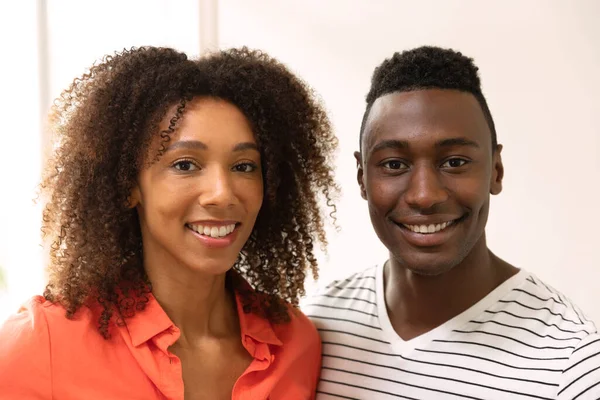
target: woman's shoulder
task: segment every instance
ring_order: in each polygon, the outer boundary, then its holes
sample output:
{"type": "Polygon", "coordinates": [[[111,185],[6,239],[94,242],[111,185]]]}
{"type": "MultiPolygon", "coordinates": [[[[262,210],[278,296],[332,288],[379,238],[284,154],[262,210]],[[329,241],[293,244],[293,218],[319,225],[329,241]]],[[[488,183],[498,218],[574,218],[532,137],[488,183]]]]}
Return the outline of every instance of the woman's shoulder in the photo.
{"type": "Polygon", "coordinates": [[[274,324],[273,329],[283,345],[274,350],[277,362],[275,370],[281,373],[277,384],[273,389],[271,394],[273,398],[294,398],[313,399],[321,367],[321,342],[317,330],[310,320],[298,309],[290,305],[288,311],[290,318],[288,323],[274,324]]]}
{"type": "Polygon", "coordinates": [[[34,296],[24,303],[15,314],[9,316],[0,329],[0,338],[3,342],[24,341],[34,336],[47,335],[48,331],[48,316],[52,319],[54,314],[56,314],[56,308],[60,307],[48,301],[43,296],[34,296]]]}
{"type": "Polygon", "coordinates": [[[86,322],[92,318],[92,314],[91,309],[87,306],[81,306],[72,318],[66,318],[67,312],[64,306],[58,302],[53,302],[40,295],[35,295],[22,304],[18,311],[7,319],[5,324],[22,326],[24,327],[29,323],[34,324],[33,327],[38,326],[33,323],[49,323],[53,325],[64,323],[70,324],[75,323],[82,323],[86,322]]]}
{"type": "Polygon", "coordinates": [[[311,350],[320,351],[320,337],[314,325],[306,315],[302,311],[295,307],[288,305],[289,322],[274,324],[273,328],[277,336],[285,346],[293,346],[303,351],[311,350]]]}
{"type": "Polygon", "coordinates": [[[47,300],[42,296],[34,296],[25,302],[16,313],[10,316],[0,327],[0,340],[3,344],[0,352],[24,347],[40,349],[50,345],[50,336],[63,338],[69,340],[78,336],[84,331],[96,329],[93,314],[88,307],[81,307],[72,318],[67,318],[67,311],[61,304],[47,300]]]}
{"type": "Polygon", "coordinates": [[[50,384],[51,380],[50,361],[50,340],[48,324],[48,315],[53,313],[52,308],[42,296],[35,296],[27,301],[16,314],[10,316],[0,327],[0,361],[0,392],[7,394],[25,393],[24,388],[33,391],[26,393],[46,398],[51,391],[50,384]],[[35,376],[36,386],[29,384],[32,376],[35,376]]]}
{"type": "Polygon", "coordinates": [[[98,329],[98,314],[93,305],[80,307],[73,316],[67,317],[67,309],[59,303],[49,301],[41,296],[35,296],[23,304],[18,312],[8,318],[0,327],[0,392],[8,398],[51,398],[53,389],[66,388],[74,378],[80,385],[97,376],[81,365],[92,365],[99,370],[109,370],[114,360],[106,357],[109,350],[128,351],[125,347],[118,347],[122,340],[119,334],[114,335],[115,340],[105,340],[98,329]],[[81,360],[81,354],[85,354],[85,360],[81,360]]]}
{"type": "Polygon", "coordinates": [[[0,340],[4,344],[0,349],[6,350],[9,344],[30,341],[34,339],[38,339],[42,336],[47,335],[48,331],[48,323],[44,311],[46,300],[41,296],[34,296],[25,302],[16,313],[10,316],[4,322],[0,328],[0,340]]]}

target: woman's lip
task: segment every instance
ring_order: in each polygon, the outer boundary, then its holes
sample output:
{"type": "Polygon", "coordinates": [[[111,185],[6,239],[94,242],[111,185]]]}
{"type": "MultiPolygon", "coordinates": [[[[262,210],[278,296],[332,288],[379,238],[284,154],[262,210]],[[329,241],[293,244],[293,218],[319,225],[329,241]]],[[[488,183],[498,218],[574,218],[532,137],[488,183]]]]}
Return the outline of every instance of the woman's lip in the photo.
{"type": "Polygon", "coordinates": [[[240,223],[239,221],[231,220],[197,220],[199,221],[188,222],[187,224],[193,225],[214,226],[224,226],[231,225],[236,224],[234,225],[239,225],[240,223]]]}
{"type": "Polygon", "coordinates": [[[225,236],[221,237],[214,237],[200,234],[192,229],[186,227],[190,233],[191,233],[204,245],[210,248],[222,248],[227,247],[233,243],[234,243],[238,235],[238,231],[237,226],[232,232],[225,236]]]}

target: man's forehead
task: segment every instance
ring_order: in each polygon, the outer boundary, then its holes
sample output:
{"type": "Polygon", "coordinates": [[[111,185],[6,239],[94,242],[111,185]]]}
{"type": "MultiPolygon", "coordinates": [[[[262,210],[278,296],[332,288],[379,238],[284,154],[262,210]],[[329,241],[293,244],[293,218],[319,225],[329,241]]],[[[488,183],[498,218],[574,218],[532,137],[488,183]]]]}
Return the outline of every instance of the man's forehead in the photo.
{"type": "Polygon", "coordinates": [[[416,91],[391,93],[380,97],[373,104],[364,126],[363,139],[361,145],[362,150],[366,151],[384,136],[402,136],[402,140],[407,140],[418,135],[422,136],[428,128],[433,133],[444,131],[455,131],[467,136],[470,133],[484,145],[491,140],[491,132],[478,102],[472,94],[456,90],[440,89],[426,89],[416,91]]]}

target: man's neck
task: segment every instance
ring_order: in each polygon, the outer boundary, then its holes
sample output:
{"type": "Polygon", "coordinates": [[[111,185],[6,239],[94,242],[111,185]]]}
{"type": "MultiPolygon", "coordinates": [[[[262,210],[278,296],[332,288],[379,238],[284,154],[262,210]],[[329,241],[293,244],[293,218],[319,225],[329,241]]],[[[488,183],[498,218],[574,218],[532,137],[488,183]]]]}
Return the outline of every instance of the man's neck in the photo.
{"type": "Polygon", "coordinates": [[[384,268],[385,296],[386,305],[391,323],[398,334],[405,340],[409,340],[433,329],[450,320],[471,307],[486,296],[498,286],[519,270],[503,261],[488,251],[484,236],[480,241],[463,261],[445,273],[435,276],[425,276],[417,274],[402,266],[391,258],[384,268]]]}

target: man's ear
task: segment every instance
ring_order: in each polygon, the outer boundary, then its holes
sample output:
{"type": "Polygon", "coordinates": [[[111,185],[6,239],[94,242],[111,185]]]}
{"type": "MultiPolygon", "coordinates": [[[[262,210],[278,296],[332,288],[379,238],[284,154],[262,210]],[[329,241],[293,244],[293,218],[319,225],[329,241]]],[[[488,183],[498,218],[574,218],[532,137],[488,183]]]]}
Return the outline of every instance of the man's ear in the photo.
{"type": "Polygon", "coordinates": [[[364,171],[362,163],[362,156],[360,152],[356,151],[354,154],[357,164],[357,181],[359,185],[361,196],[363,199],[367,200],[367,196],[364,183],[364,171]]]}
{"type": "Polygon", "coordinates": [[[501,154],[503,146],[499,144],[494,151],[492,155],[493,170],[492,173],[492,179],[490,183],[490,192],[493,196],[499,194],[502,190],[502,183],[504,175],[504,169],[502,161],[501,154]]]}

